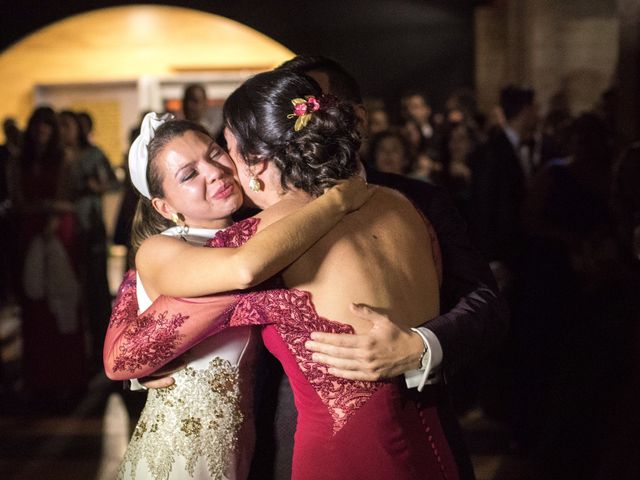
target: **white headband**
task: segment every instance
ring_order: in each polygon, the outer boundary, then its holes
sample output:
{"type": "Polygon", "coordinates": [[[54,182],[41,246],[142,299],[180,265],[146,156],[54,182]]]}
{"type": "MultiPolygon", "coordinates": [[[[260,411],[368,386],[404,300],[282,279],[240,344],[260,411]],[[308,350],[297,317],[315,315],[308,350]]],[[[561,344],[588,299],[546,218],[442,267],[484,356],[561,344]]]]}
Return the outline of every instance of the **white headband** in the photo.
{"type": "Polygon", "coordinates": [[[154,135],[156,129],[165,122],[174,118],[174,115],[168,113],[161,115],[154,112],[146,114],[141,124],[139,136],[135,139],[130,148],[128,158],[128,164],[131,181],[140,194],[151,200],[147,178],[148,154],[148,146],[154,135]]]}

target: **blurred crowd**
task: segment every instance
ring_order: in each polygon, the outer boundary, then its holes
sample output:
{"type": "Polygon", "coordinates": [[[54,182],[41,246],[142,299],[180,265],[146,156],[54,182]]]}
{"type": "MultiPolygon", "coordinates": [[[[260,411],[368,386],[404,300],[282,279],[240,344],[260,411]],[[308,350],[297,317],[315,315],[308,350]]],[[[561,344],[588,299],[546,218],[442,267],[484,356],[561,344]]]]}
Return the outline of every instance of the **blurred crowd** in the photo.
{"type": "Polygon", "coordinates": [[[485,363],[452,380],[455,402],[460,414],[479,404],[485,414],[508,425],[513,435],[512,448],[534,454],[546,471],[547,478],[595,478],[599,471],[608,473],[603,478],[628,478],[624,472],[621,438],[639,433],[637,409],[640,359],[639,289],[640,229],[640,144],[620,145],[616,138],[616,88],[604,91],[591,110],[574,115],[564,94],[554,95],[548,105],[540,105],[533,90],[511,85],[502,89],[493,111],[479,112],[472,91],[462,90],[452,93],[441,112],[435,111],[425,92],[409,91],[390,107],[380,100],[369,99],[369,140],[362,149],[369,168],[404,175],[446,187],[466,221],[473,242],[486,259],[511,310],[511,330],[500,351],[485,363]]]}
{"type": "MultiPolygon", "coordinates": [[[[22,347],[18,385],[7,375],[0,355],[0,394],[16,395],[34,409],[66,408],[84,395],[90,379],[98,372],[102,373],[102,348],[111,310],[112,299],[108,279],[108,258],[110,244],[128,245],[137,198],[127,179],[119,181],[112,162],[93,141],[93,117],[86,111],[56,110],[45,105],[34,108],[23,131],[12,118],[5,119],[3,124],[5,143],[0,146],[0,307],[19,306],[22,347]],[[113,232],[107,232],[102,197],[109,191],[123,193],[113,232]]],[[[193,84],[185,88],[180,115],[197,122],[206,122],[207,98],[203,85],[193,84]]],[[[137,125],[130,131],[130,140],[135,139],[139,132],[137,125]]]]}
{"type": "MultiPolygon", "coordinates": [[[[446,187],[467,223],[472,240],[485,257],[511,307],[511,331],[501,350],[483,364],[451,380],[458,412],[480,405],[485,413],[511,427],[514,448],[537,452],[551,468],[575,472],[570,478],[582,478],[616,458],[617,442],[637,420],[630,411],[638,399],[638,336],[640,230],[640,145],[620,145],[616,140],[616,89],[604,92],[591,111],[574,115],[564,94],[554,95],[548,105],[539,105],[534,90],[509,85],[501,91],[494,110],[480,112],[472,91],[463,88],[452,93],[438,112],[425,92],[412,89],[391,104],[375,97],[364,101],[369,118],[361,155],[368,168],[407,176],[446,187]]],[[[11,118],[4,121],[5,143],[0,148],[0,300],[20,305],[23,343],[22,388],[29,396],[66,399],[83,392],[90,374],[101,369],[102,343],[109,316],[111,299],[107,279],[108,242],[126,244],[136,196],[126,187],[113,238],[107,238],[101,198],[107,191],[122,188],[105,153],[92,142],[92,117],[85,112],[57,111],[43,105],[34,110],[23,132],[11,118]]],[[[208,103],[204,87],[192,84],[185,91],[183,116],[201,122],[208,103]]]]}
{"type": "Polygon", "coordinates": [[[101,366],[101,349],[110,313],[111,299],[107,278],[107,234],[103,218],[102,195],[108,190],[117,188],[118,184],[110,162],[104,153],[92,140],[93,121],[89,113],[66,110],[57,112],[47,106],[39,106],[32,113],[23,133],[11,118],[4,121],[5,144],[0,149],[1,172],[0,249],[1,262],[0,295],[3,304],[16,303],[20,306],[22,334],[22,390],[35,401],[48,395],[49,401],[64,402],[83,393],[89,379],[101,366]]]}

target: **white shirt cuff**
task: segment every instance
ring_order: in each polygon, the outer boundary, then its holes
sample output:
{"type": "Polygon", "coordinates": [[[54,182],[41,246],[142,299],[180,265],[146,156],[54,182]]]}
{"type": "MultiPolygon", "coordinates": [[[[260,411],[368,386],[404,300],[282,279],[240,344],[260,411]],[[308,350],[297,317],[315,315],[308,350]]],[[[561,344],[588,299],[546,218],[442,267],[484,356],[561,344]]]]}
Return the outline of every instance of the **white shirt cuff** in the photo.
{"type": "Polygon", "coordinates": [[[146,387],[139,382],[138,379],[131,379],[130,382],[130,389],[131,391],[148,390],[147,387],[146,387]]]}
{"type": "Polygon", "coordinates": [[[438,371],[443,359],[443,354],[441,345],[437,337],[432,331],[425,327],[419,327],[413,330],[421,336],[427,350],[423,359],[421,368],[405,372],[405,382],[408,388],[416,388],[421,392],[425,384],[433,384],[439,382],[439,378],[438,371]]]}

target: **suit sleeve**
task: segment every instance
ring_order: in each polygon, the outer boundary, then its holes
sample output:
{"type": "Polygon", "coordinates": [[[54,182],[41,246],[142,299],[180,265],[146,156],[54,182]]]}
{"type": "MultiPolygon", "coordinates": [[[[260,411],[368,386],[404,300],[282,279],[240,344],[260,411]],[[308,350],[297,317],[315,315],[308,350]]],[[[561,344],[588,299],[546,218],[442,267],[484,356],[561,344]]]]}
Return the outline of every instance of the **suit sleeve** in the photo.
{"type": "Polygon", "coordinates": [[[487,264],[470,242],[465,224],[448,195],[443,189],[437,189],[424,211],[431,222],[438,236],[442,257],[444,276],[441,292],[441,301],[443,314],[421,325],[435,333],[442,347],[443,353],[443,367],[446,373],[451,374],[481,358],[500,343],[508,328],[509,315],[506,303],[500,294],[487,264]]]}

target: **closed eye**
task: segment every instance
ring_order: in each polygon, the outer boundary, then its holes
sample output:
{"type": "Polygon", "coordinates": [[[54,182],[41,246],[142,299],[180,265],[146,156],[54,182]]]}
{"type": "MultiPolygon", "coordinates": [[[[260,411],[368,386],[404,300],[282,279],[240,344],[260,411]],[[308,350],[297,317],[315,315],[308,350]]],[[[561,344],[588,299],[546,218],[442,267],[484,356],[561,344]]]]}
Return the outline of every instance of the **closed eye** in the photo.
{"type": "Polygon", "coordinates": [[[188,181],[193,178],[197,175],[197,171],[195,170],[191,170],[185,174],[181,179],[181,183],[188,181]]]}
{"type": "Polygon", "coordinates": [[[215,161],[224,153],[218,148],[211,150],[208,157],[210,161],[215,161]]]}

